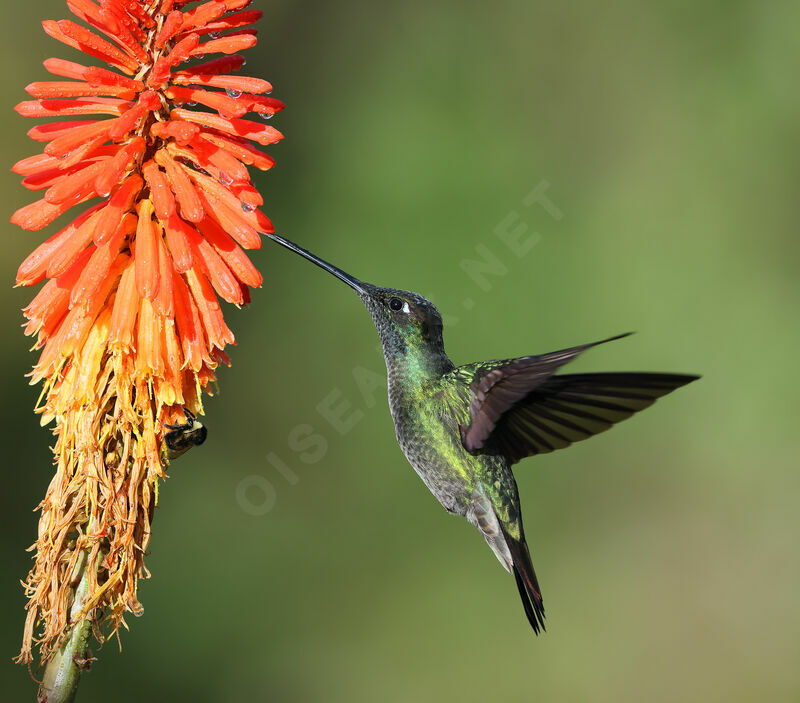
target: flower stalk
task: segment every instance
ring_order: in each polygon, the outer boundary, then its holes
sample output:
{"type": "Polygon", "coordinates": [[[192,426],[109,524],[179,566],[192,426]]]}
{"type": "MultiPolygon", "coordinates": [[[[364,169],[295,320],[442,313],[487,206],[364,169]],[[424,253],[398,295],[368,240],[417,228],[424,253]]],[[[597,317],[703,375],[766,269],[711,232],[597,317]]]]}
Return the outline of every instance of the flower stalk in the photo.
{"type": "Polygon", "coordinates": [[[74,600],[70,613],[70,633],[66,641],[53,655],[46,665],[43,680],[38,690],[37,703],[71,703],[75,698],[82,671],[89,667],[91,659],[89,651],[89,642],[91,634],[91,620],[83,611],[89,592],[89,579],[86,570],[87,553],[83,552],[79,558],[77,575],[78,581],[74,591],[74,600]]]}

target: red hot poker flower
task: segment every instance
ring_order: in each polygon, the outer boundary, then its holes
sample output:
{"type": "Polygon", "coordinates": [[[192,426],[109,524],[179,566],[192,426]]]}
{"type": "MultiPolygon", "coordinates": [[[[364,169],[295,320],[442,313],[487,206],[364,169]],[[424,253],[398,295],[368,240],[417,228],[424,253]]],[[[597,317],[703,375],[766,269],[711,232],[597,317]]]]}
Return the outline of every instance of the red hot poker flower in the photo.
{"type": "Polygon", "coordinates": [[[267,171],[274,162],[251,143],[270,146],[283,136],[263,121],[283,108],[266,81],[233,74],[245,64],[239,52],[256,44],[256,31],[247,27],[262,14],[246,8],[251,0],[67,0],[69,8],[86,26],[68,19],[42,23],[47,34],[104,65],[89,65],[51,58],[44,67],[60,80],[31,83],[26,90],[33,97],[15,108],[24,116],[57,118],[28,131],[31,138],[45,144],[43,152],[14,164],[26,188],[43,193],[41,199],[15,212],[10,221],[27,230],[42,230],[75,206],[87,206],[76,218],[41,244],[19,267],[17,285],[30,286],[46,281],[26,310],[26,334],[35,335],[41,355],[31,374],[33,383],[43,382],[42,420],[56,422],[56,472],[42,504],[35,564],[26,581],[28,612],[20,661],[30,663],[35,640],[47,661],[77,622],[98,623],[105,615],[116,632],[126,611],[140,614],[136,580],[148,574],[143,564],[160,477],[173,454],[164,442],[171,424],[184,421],[184,407],[194,414],[202,411],[200,394],[214,381],[217,365],[229,362],[223,348],[236,340],[224,320],[218,299],[240,306],[249,302],[249,290],[263,280],[244,251],[260,247],[260,234],[274,229],[259,208],[264,201],[250,181],[248,166],[267,171]],[[89,586],[78,613],[74,607],[74,582],[83,574],[89,586]]]}

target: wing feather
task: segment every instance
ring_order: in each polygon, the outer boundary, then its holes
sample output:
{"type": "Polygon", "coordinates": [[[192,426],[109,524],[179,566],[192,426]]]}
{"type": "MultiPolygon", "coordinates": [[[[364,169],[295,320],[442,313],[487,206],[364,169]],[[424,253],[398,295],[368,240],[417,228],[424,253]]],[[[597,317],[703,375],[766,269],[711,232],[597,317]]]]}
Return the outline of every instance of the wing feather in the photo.
{"type": "Polygon", "coordinates": [[[496,424],[491,436],[512,463],[528,456],[554,451],[609,429],[615,424],[652,405],[656,399],[696,379],[696,376],[669,374],[619,373],[598,373],[553,376],[541,384],[521,401],[509,409],[496,424]]]}
{"type": "Polygon", "coordinates": [[[546,354],[492,362],[462,367],[454,372],[469,377],[470,383],[469,391],[470,399],[469,407],[470,423],[462,428],[462,442],[469,452],[481,448],[492,433],[501,417],[509,410],[525,398],[537,387],[549,378],[561,367],[591,347],[628,336],[627,333],[593,343],[576,346],[546,354]]]}
{"type": "Polygon", "coordinates": [[[479,451],[490,445],[500,450],[513,463],[527,456],[555,451],[610,429],[615,424],[652,405],[656,399],[698,378],[692,375],[649,373],[595,373],[554,375],[561,367],[591,347],[628,336],[619,335],[602,341],[573,347],[548,354],[474,364],[458,367],[444,377],[435,392],[449,391],[453,407],[462,409],[457,413],[463,446],[470,452],[479,451]]]}

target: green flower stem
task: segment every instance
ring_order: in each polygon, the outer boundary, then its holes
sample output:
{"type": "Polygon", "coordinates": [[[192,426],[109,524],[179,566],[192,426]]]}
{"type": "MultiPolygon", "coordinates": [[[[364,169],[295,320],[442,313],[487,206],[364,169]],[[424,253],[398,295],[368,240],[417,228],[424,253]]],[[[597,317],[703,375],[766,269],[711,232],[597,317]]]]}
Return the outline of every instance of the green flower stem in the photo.
{"type": "MultiPolygon", "coordinates": [[[[91,633],[91,622],[89,618],[85,618],[74,625],[68,640],[52,657],[47,664],[42,683],[39,688],[37,699],[38,703],[73,703],[82,671],[89,657],[88,646],[91,633]]],[[[88,576],[86,570],[86,553],[82,553],[75,570],[76,578],[80,576],[70,614],[70,620],[73,621],[81,611],[88,591],[88,576]]]]}

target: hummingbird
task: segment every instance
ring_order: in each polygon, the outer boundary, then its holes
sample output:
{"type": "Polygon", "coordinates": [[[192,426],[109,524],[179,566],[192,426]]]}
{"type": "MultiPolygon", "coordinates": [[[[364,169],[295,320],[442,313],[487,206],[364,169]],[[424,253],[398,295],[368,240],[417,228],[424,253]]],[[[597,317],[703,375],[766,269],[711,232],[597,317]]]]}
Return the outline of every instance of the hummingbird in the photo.
{"type": "Polygon", "coordinates": [[[548,353],[455,366],[444,351],[442,317],[432,302],[416,293],[366,284],[279,235],[267,233],[268,238],[319,266],[351,287],[367,307],[379,335],[387,369],[389,405],[400,449],[428,488],[447,512],[465,517],[478,530],[504,568],[514,576],[527,619],[536,634],[545,629],[545,614],[541,592],[524,533],[518,488],[510,466],[527,457],[558,450],[606,430],[650,405],[658,398],[699,378],[694,375],[658,373],[599,373],[555,374],[561,367],[594,346],[626,337],[629,333],[548,353]]]}

